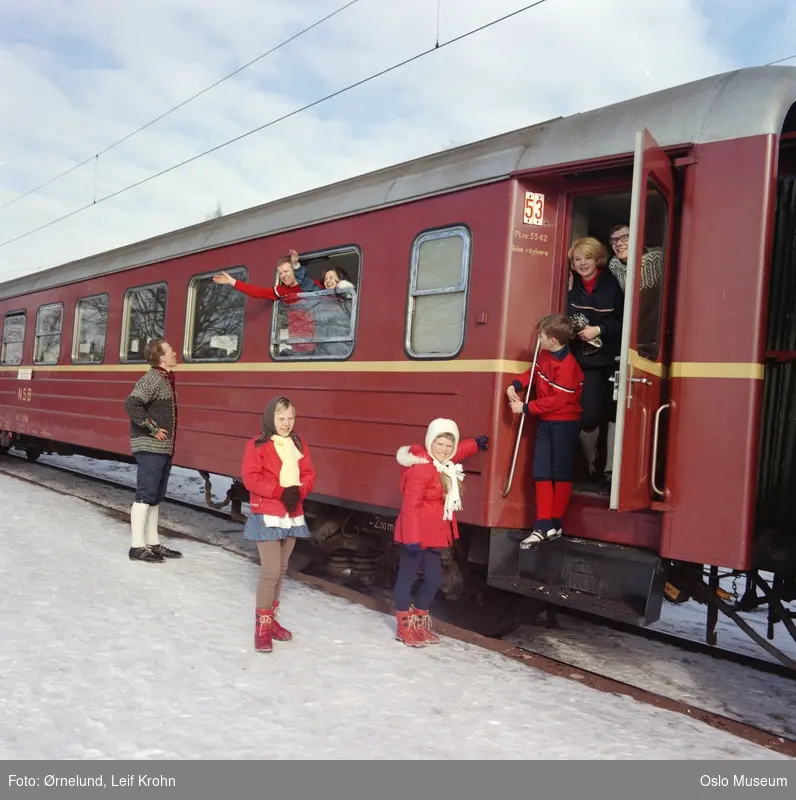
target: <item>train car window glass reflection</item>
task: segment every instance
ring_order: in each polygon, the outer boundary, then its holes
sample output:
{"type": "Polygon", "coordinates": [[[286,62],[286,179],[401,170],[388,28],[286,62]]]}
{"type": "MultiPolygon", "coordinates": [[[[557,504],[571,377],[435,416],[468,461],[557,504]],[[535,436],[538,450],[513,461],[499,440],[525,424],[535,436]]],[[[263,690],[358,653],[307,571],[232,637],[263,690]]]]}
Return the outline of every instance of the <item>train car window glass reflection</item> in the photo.
{"type": "Polygon", "coordinates": [[[22,363],[26,318],[25,312],[7,314],[4,320],[2,342],[2,352],[0,356],[0,364],[15,366],[22,363]]]}
{"type": "Polygon", "coordinates": [[[166,283],[128,289],[125,298],[122,349],[120,354],[123,361],[144,361],[144,348],[150,340],[163,338],[165,329],[165,320],[167,293],[166,283]]]}
{"type": "Polygon", "coordinates": [[[57,303],[42,306],[37,309],[34,352],[34,364],[53,365],[59,363],[63,315],[63,304],[57,303]]]}
{"type": "Polygon", "coordinates": [[[99,363],[104,360],[105,354],[109,304],[109,294],[80,298],[76,303],[75,324],[75,331],[73,336],[72,363],[99,363]]]}
{"type": "Polygon", "coordinates": [[[413,246],[411,268],[407,326],[405,345],[407,352],[414,357],[443,358],[456,356],[463,345],[466,319],[466,305],[471,244],[471,234],[465,227],[458,226],[450,229],[424,233],[417,238],[413,246]]]}
{"type": "MultiPolygon", "coordinates": [[[[212,280],[213,273],[192,278],[189,289],[186,333],[185,337],[184,358],[195,361],[235,361],[241,356],[246,295],[237,291],[230,291],[228,287],[216,284],[212,280]]],[[[224,270],[237,280],[247,281],[247,271],[243,266],[224,270]]]]}
{"type": "Polygon", "coordinates": [[[668,210],[665,198],[660,193],[653,182],[649,180],[647,188],[643,249],[641,268],[636,278],[640,283],[637,336],[637,351],[641,356],[651,360],[657,360],[660,350],[662,319],[664,274],[668,226],[668,210]]]}
{"type": "Polygon", "coordinates": [[[275,301],[272,319],[271,342],[271,355],[276,360],[342,360],[348,358],[354,349],[361,276],[361,252],[355,246],[300,255],[300,262],[310,278],[320,284],[328,271],[334,270],[344,283],[329,289],[320,289],[290,296],[289,301],[275,301]]]}

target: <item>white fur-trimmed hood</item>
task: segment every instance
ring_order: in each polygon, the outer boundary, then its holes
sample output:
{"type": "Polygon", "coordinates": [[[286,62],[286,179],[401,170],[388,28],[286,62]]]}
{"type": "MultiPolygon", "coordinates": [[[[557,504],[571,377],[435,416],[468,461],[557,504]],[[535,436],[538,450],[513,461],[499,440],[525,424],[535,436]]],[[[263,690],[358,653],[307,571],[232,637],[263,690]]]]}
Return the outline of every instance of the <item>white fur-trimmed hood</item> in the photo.
{"type": "Polygon", "coordinates": [[[401,466],[408,468],[417,465],[430,463],[429,459],[424,457],[414,455],[410,451],[410,446],[402,446],[397,452],[396,459],[401,466]]]}

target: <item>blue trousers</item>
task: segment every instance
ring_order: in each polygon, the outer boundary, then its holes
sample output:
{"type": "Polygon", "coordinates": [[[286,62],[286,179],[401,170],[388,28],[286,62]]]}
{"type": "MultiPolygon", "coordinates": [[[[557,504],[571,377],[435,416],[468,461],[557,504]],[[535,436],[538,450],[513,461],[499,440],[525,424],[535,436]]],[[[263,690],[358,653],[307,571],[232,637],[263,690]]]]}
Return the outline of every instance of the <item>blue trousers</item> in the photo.
{"type": "Polygon", "coordinates": [[[422,582],[417,594],[415,606],[418,610],[424,611],[428,610],[442,582],[441,549],[425,549],[413,554],[402,546],[397,577],[394,592],[396,611],[407,611],[411,603],[411,591],[419,570],[422,566],[423,575],[422,582]]]}
{"type": "Polygon", "coordinates": [[[137,474],[137,488],[135,498],[135,502],[153,506],[157,505],[165,499],[169,477],[172,466],[172,457],[164,454],[141,452],[134,455],[138,467],[137,474]]]}
{"type": "Polygon", "coordinates": [[[573,465],[579,438],[580,423],[576,421],[550,421],[540,420],[538,423],[534,448],[533,469],[533,478],[538,481],[570,482],[573,477],[573,465]]]}

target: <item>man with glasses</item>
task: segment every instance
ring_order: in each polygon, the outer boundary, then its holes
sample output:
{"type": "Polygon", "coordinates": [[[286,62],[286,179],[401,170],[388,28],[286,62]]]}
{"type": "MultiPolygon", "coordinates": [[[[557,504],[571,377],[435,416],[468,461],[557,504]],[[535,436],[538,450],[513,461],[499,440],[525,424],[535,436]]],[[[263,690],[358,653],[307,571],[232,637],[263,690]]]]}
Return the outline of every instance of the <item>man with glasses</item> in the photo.
{"type": "MultiPolygon", "coordinates": [[[[616,277],[624,293],[625,290],[629,239],[629,226],[623,223],[611,229],[609,239],[614,255],[609,264],[609,270],[616,277]]],[[[660,285],[662,276],[662,251],[658,248],[647,251],[646,247],[642,258],[641,281],[641,290],[656,289],[660,285]]]]}

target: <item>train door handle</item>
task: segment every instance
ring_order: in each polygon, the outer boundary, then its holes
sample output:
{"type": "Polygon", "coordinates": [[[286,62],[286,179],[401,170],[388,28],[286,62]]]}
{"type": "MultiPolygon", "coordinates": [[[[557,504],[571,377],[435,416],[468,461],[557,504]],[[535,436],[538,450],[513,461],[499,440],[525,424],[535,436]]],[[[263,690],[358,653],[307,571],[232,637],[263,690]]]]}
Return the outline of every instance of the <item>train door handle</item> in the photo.
{"type": "Polygon", "coordinates": [[[619,380],[619,371],[616,371],[613,376],[609,377],[609,381],[613,383],[613,391],[612,398],[613,402],[618,402],[619,386],[618,384],[619,380]]]}
{"type": "Polygon", "coordinates": [[[640,378],[632,377],[629,379],[631,383],[640,383],[644,385],[652,386],[652,381],[646,378],[640,378]]]}
{"type": "Polygon", "coordinates": [[[652,463],[650,471],[651,485],[653,492],[665,498],[665,488],[658,488],[656,481],[656,472],[658,456],[660,425],[660,418],[663,411],[670,408],[670,402],[660,406],[656,411],[654,423],[652,463]]]}

